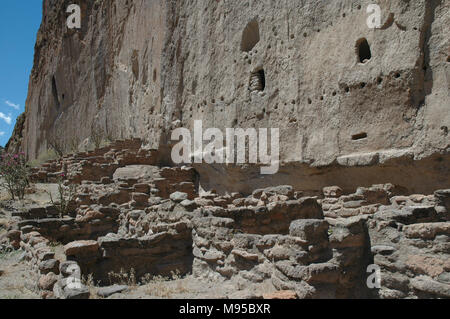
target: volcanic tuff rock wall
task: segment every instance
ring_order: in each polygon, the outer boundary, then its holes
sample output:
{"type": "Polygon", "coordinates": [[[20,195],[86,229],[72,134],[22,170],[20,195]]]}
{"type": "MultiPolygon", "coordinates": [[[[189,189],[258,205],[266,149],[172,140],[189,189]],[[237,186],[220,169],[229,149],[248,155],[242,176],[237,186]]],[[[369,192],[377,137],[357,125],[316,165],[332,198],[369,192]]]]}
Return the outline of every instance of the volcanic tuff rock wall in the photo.
{"type": "Polygon", "coordinates": [[[449,159],[449,143],[450,31],[449,2],[440,0],[321,1],[311,0],[206,1],[132,0],[102,1],[73,0],[67,1],[45,0],[43,21],[37,38],[34,67],[31,75],[22,146],[31,159],[46,149],[48,138],[53,134],[69,140],[74,134],[83,139],[89,137],[92,123],[105,128],[115,138],[142,137],[150,148],[168,149],[172,124],[179,119],[184,127],[191,128],[194,120],[203,120],[204,127],[279,127],[282,166],[279,175],[263,177],[249,169],[202,165],[198,167],[204,188],[216,187],[219,192],[226,189],[245,192],[264,185],[291,184],[297,188],[314,192],[329,184],[336,184],[348,191],[362,185],[391,182],[408,188],[409,192],[429,193],[435,189],[448,187],[449,159]],[[70,3],[80,3],[82,10],[82,29],[78,31],[67,30],[65,10],[70,3]],[[375,1],[382,9],[382,28],[374,30],[368,28],[366,6],[375,1]]]}

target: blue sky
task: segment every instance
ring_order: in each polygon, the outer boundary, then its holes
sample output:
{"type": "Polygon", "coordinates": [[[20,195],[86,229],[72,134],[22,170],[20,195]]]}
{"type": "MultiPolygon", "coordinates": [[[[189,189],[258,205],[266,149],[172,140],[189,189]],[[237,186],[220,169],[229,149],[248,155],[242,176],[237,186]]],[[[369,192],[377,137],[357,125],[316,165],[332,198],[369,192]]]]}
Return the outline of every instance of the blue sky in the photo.
{"type": "Polygon", "coordinates": [[[25,103],[27,95],[29,76],[32,68],[36,36],[41,22],[42,12],[42,0],[1,0],[0,3],[0,145],[4,146],[7,142],[12,132],[17,118],[25,109],[25,103]]]}

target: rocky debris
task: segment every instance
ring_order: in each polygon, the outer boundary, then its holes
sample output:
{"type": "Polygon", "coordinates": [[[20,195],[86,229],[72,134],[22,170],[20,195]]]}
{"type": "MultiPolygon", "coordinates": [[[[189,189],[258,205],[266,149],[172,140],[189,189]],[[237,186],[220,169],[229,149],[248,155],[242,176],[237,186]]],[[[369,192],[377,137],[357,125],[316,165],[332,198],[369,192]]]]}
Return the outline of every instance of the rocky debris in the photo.
{"type": "Polygon", "coordinates": [[[342,194],[343,192],[341,188],[337,186],[332,186],[328,187],[325,187],[323,190],[323,194],[325,197],[326,198],[338,198],[343,195],[342,194]]]}
{"type": "Polygon", "coordinates": [[[226,296],[227,299],[236,300],[255,300],[262,299],[262,297],[260,294],[253,292],[247,291],[243,290],[245,291],[238,291],[231,293],[226,296]]]}
{"type": "Polygon", "coordinates": [[[428,205],[434,208],[435,198],[432,196],[420,196],[416,195],[406,196],[396,196],[401,190],[397,187],[391,184],[385,184],[383,185],[375,185],[367,188],[363,187],[359,187],[355,193],[346,195],[342,195],[342,190],[338,187],[330,187],[324,188],[323,193],[325,198],[321,200],[323,210],[326,217],[333,218],[345,218],[362,215],[372,215],[379,211],[381,207],[390,205],[391,204],[399,209],[406,207],[417,206],[417,209],[421,206],[428,205]]]}
{"type": "Polygon", "coordinates": [[[89,288],[80,283],[75,283],[71,282],[70,278],[65,278],[57,281],[54,285],[53,292],[55,297],[59,299],[90,299],[90,293],[89,288]]]}
{"type": "Polygon", "coordinates": [[[442,222],[438,223],[424,223],[409,225],[405,226],[403,230],[406,237],[410,238],[414,238],[434,240],[438,235],[443,235],[450,236],[450,223],[446,222],[442,222]]]}
{"type": "Polygon", "coordinates": [[[188,199],[188,194],[186,193],[179,192],[175,192],[170,195],[170,199],[175,202],[179,203],[183,201],[188,199]]]}
{"type": "Polygon", "coordinates": [[[438,297],[447,298],[450,287],[448,283],[440,281],[450,269],[450,263],[448,263],[448,252],[449,224],[445,215],[437,213],[441,201],[436,197],[412,195],[404,198],[399,206],[399,197],[391,198],[392,205],[384,207],[367,221],[368,233],[370,239],[371,249],[375,264],[381,267],[381,288],[378,293],[380,298],[434,298],[438,297]],[[429,205],[434,202],[437,206],[429,205]],[[427,205],[423,205],[425,200],[427,205]]]}
{"type": "Polygon", "coordinates": [[[304,219],[306,220],[297,220],[292,222],[290,226],[290,233],[289,231],[290,236],[297,237],[305,241],[313,243],[327,238],[328,234],[327,235],[328,227],[328,223],[324,220],[304,219]]]}
{"type": "Polygon", "coordinates": [[[52,291],[55,284],[58,280],[58,276],[55,274],[51,272],[40,277],[39,282],[39,288],[43,290],[52,291]]]}
{"type": "Polygon", "coordinates": [[[263,295],[264,300],[265,299],[280,300],[289,300],[298,299],[297,295],[295,291],[287,290],[282,290],[274,293],[266,294],[263,295]]]}
{"type": "Polygon", "coordinates": [[[441,283],[433,280],[430,278],[425,276],[421,276],[416,278],[411,279],[411,284],[412,288],[418,291],[418,296],[424,298],[424,297],[445,298],[450,298],[450,285],[441,283]]]}
{"type": "Polygon", "coordinates": [[[82,273],[79,265],[74,261],[66,261],[60,263],[59,273],[54,284],[51,296],[58,299],[90,299],[90,292],[89,288],[82,283],[82,273]]]}
{"type": "Polygon", "coordinates": [[[450,284],[450,272],[444,272],[442,273],[437,277],[437,281],[444,284],[450,284]]]}
{"type": "Polygon", "coordinates": [[[194,209],[198,207],[196,202],[191,200],[186,200],[188,199],[184,200],[179,204],[182,206],[187,210],[189,211],[193,211],[194,209]]]}
{"type": "Polygon", "coordinates": [[[270,187],[263,189],[258,189],[254,191],[253,192],[253,197],[259,200],[264,193],[268,197],[276,195],[286,196],[288,200],[289,199],[294,199],[294,191],[292,186],[288,185],[281,185],[283,186],[278,186],[270,187]]]}
{"type": "Polygon", "coordinates": [[[72,258],[91,256],[98,254],[99,250],[99,245],[97,241],[75,241],[64,246],[64,251],[67,257],[74,257],[72,258]]]}
{"type": "Polygon", "coordinates": [[[97,291],[97,295],[103,298],[107,298],[115,294],[124,292],[128,290],[129,288],[128,286],[124,285],[112,285],[114,286],[103,287],[98,289],[97,291]]]}
{"type": "Polygon", "coordinates": [[[379,254],[386,256],[386,255],[390,255],[396,251],[396,248],[391,246],[381,245],[377,245],[379,246],[375,246],[371,247],[371,251],[374,255],[379,254]]]}
{"type": "Polygon", "coordinates": [[[73,269],[79,267],[77,263],[74,261],[66,261],[60,263],[60,273],[63,278],[69,277],[69,276],[73,275],[73,269]]]}
{"type": "MultiPolygon", "coordinates": [[[[50,273],[59,274],[59,260],[54,259],[50,259],[48,260],[42,261],[39,265],[39,269],[40,273],[45,275],[46,274],[50,273]]],[[[47,289],[50,290],[52,289],[47,289]]]]}
{"type": "Polygon", "coordinates": [[[7,237],[9,240],[10,244],[14,249],[18,249],[20,246],[20,240],[21,232],[17,230],[12,230],[7,233],[7,237]]]}
{"type": "Polygon", "coordinates": [[[38,232],[32,232],[21,235],[21,239],[20,246],[27,254],[25,259],[30,261],[38,268],[41,262],[54,259],[55,254],[52,249],[48,245],[49,241],[45,238],[38,232]]]}

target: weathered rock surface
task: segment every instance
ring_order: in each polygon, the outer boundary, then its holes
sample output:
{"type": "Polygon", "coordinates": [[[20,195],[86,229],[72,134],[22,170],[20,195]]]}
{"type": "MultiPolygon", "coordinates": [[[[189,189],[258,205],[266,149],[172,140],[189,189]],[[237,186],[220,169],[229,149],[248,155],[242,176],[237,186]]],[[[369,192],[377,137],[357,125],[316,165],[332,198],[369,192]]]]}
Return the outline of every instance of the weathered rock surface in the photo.
{"type": "Polygon", "coordinates": [[[100,288],[97,292],[97,295],[104,298],[107,298],[113,295],[114,294],[123,292],[129,289],[129,287],[125,285],[112,285],[114,286],[104,287],[100,288]]]}

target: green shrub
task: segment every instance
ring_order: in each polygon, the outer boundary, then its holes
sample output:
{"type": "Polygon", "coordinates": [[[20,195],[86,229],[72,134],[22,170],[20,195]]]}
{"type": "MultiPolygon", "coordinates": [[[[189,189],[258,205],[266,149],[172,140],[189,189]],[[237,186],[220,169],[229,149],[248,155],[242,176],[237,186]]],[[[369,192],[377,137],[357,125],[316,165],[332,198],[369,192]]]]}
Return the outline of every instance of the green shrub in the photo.
{"type": "Polygon", "coordinates": [[[0,186],[6,189],[11,196],[12,200],[19,199],[23,199],[25,195],[25,190],[28,185],[29,187],[29,182],[28,178],[30,174],[30,169],[27,165],[24,153],[13,154],[7,153],[1,154],[0,165],[0,186]]]}
{"type": "Polygon", "coordinates": [[[76,186],[74,185],[64,186],[64,179],[65,175],[63,172],[58,179],[57,183],[58,185],[58,197],[55,201],[51,193],[52,192],[48,192],[50,199],[52,203],[58,210],[60,217],[66,215],[70,212],[74,200],[76,195],[76,186]]]}

